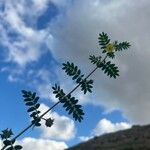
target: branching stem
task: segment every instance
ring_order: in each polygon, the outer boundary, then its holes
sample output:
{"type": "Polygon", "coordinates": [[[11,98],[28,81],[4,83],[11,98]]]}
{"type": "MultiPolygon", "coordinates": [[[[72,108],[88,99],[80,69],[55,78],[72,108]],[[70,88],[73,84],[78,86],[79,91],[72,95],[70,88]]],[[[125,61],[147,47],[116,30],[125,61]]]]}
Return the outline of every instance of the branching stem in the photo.
{"type": "MultiPolygon", "coordinates": [[[[29,129],[35,124],[33,123],[32,123],[24,129],[11,140],[12,141],[16,140],[18,137],[19,137],[25,132],[29,129]]],[[[56,103],[41,115],[40,114],[39,119],[42,119],[43,117],[44,116],[56,106],[61,102],[59,101],[56,103]]],[[[86,79],[90,77],[98,68],[97,66],[84,78],[86,79]]],[[[76,87],[71,90],[65,97],[66,97],[74,92],[80,85],[80,82],[76,87]]],[[[107,54],[101,62],[102,63],[106,60],[107,56],[107,54]]],[[[3,150],[7,147],[5,145],[1,150],[3,150]]]]}

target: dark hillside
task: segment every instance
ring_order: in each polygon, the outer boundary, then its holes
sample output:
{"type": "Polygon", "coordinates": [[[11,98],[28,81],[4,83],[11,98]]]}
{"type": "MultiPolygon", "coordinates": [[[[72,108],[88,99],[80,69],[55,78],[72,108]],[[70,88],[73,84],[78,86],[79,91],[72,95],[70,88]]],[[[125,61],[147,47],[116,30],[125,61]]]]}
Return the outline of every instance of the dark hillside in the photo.
{"type": "Polygon", "coordinates": [[[94,137],[94,138],[86,142],[81,143],[73,147],[68,149],[69,150],[150,150],[150,125],[140,126],[136,125],[129,129],[125,130],[116,132],[114,133],[106,134],[98,137],[94,137]]]}

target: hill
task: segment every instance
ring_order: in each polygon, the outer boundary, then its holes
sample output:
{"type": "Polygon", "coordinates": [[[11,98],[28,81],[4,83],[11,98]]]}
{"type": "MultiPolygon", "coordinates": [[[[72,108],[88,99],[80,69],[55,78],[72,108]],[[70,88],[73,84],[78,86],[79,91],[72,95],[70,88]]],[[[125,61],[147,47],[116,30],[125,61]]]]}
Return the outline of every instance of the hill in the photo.
{"type": "Polygon", "coordinates": [[[150,150],[150,125],[141,126],[137,125],[133,125],[131,129],[124,130],[113,133],[106,134],[98,137],[94,137],[93,139],[89,139],[91,140],[79,144],[68,149],[66,150],[150,150]]]}

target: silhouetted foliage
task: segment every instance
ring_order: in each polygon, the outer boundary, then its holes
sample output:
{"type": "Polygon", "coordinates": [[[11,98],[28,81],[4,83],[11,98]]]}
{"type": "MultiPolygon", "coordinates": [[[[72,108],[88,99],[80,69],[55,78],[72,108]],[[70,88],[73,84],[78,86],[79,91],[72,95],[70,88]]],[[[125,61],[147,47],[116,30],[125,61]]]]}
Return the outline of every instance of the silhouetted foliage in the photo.
{"type": "Polygon", "coordinates": [[[5,150],[3,149],[10,150],[17,150],[22,149],[22,146],[18,145],[14,146],[15,140],[30,128],[33,127],[37,127],[41,126],[41,119],[45,120],[45,124],[47,127],[51,127],[53,125],[54,119],[50,118],[47,119],[43,117],[46,114],[51,110],[57,105],[62,102],[64,108],[68,113],[72,115],[75,120],[81,122],[83,119],[84,114],[83,110],[82,105],[79,104],[79,100],[72,96],[71,95],[79,86],[85,95],[88,92],[92,93],[93,84],[93,80],[89,79],[88,79],[97,69],[101,69],[107,76],[111,78],[111,77],[115,78],[119,76],[119,70],[117,66],[113,63],[110,60],[115,58],[116,51],[117,52],[128,49],[130,46],[129,42],[121,42],[119,43],[118,41],[110,42],[111,41],[107,34],[103,32],[98,37],[100,47],[102,51],[102,57],[101,55],[97,56],[91,54],[89,58],[92,64],[93,64],[97,67],[86,76],[80,72],[81,71],[78,66],[77,66],[73,63],[68,62],[62,64],[62,70],[64,70],[68,76],[70,76],[72,79],[77,85],[76,87],[67,94],[60,87],[57,83],[52,88],[56,98],[58,98],[58,102],[48,109],[47,111],[40,115],[41,112],[39,110],[40,105],[39,100],[39,96],[37,96],[36,92],[26,91],[27,90],[22,90],[22,95],[24,99],[25,104],[27,107],[27,111],[29,114],[31,118],[31,124],[28,126],[26,128],[13,138],[11,140],[11,137],[13,134],[11,129],[9,129],[3,130],[1,136],[4,146],[1,150],[5,150]],[[105,59],[109,58],[109,60],[108,61],[105,59]]]}

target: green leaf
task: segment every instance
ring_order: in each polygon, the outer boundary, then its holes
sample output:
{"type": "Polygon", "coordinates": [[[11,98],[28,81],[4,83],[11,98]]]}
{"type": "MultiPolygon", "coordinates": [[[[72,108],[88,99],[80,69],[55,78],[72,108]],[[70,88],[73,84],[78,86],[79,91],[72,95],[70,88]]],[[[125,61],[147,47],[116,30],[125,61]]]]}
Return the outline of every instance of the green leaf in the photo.
{"type": "MultiPolygon", "coordinates": [[[[63,102],[63,107],[64,107],[67,112],[68,110],[68,114],[72,114],[74,119],[77,121],[81,122],[82,118],[83,120],[83,114],[84,116],[83,110],[81,108],[82,106],[78,104],[78,100],[71,96],[71,94],[70,94],[66,96],[66,94],[62,91],[64,90],[59,88],[61,87],[56,85],[53,89],[55,92],[52,93],[57,93],[57,98],[59,99],[62,104],[63,102]]],[[[91,87],[92,82],[93,84],[93,80],[86,80],[88,87],[87,85],[87,89],[90,89],[91,87]]]]}
{"type": "Polygon", "coordinates": [[[125,50],[129,48],[131,46],[129,42],[126,42],[128,41],[118,43],[118,41],[115,41],[115,47],[116,51],[120,51],[125,50]]]}
{"type": "Polygon", "coordinates": [[[83,80],[83,76],[85,75],[82,75],[78,77],[76,81],[77,84],[78,82],[78,84],[83,80]]]}
{"type": "Polygon", "coordinates": [[[110,58],[114,59],[115,57],[115,56],[114,52],[110,53],[107,53],[107,56],[110,58]]]}
{"type": "Polygon", "coordinates": [[[37,122],[34,124],[34,125],[38,127],[41,126],[41,123],[37,122]]]}
{"type": "Polygon", "coordinates": [[[21,145],[18,145],[14,146],[15,150],[19,150],[23,148],[21,145]]]}
{"type": "Polygon", "coordinates": [[[75,99],[75,97],[71,97],[70,100],[72,103],[73,105],[74,103],[74,105],[78,103],[78,100],[75,99]]]}
{"type": "Polygon", "coordinates": [[[34,107],[30,107],[27,111],[27,112],[31,112],[36,110],[36,108],[34,107]]]}
{"type": "Polygon", "coordinates": [[[66,102],[66,98],[65,97],[63,98],[59,98],[59,100],[61,103],[65,103],[66,102]]]}
{"type": "Polygon", "coordinates": [[[38,101],[39,99],[38,95],[37,97],[35,97],[33,102],[34,102],[35,105],[38,101]]]}
{"type": "Polygon", "coordinates": [[[35,105],[35,106],[37,110],[40,106],[40,105],[39,103],[35,105]]]}
{"type": "Polygon", "coordinates": [[[68,111],[71,109],[74,109],[71,107],[73,106],[69,104],[68,107],[67,105],[65,110],[68,111]]]}
{"type": "Polygon", "coordinates": [[[116,78],[118,75],[119,77],[119,72],[118,67],[115,66],[115,64],[111,64],[111,63],[109,60],[107,63],[103,63],[103,66],[102,64],[101,68],[104,72],[105,74],[111,78],[111,77],[116,78]]]}
{"type": "Polygon", "coordinates": [[[35,104],[32,102],[27,102],[26,105],[29,106],[33,106],[35,104]]]}
{"type": "MultiPolygon", "coordinates": [[[[110,42],[110,38],[109,40],[107,33],[101,32],[103,33],[99,34],[98,40],[99,38],[99,45],[102,47],[100,48],[104,50],[106,47],[106,45],[110,42]]],[[[104,51],[104,53],[105,53],[105,52],[104,51]]]]}
{"type": "Polygon", "coordinates": [[[38,115],[40,112],[41,111],[37,111],[33,112],[30,116],[30,117],[34,117],[38,115]]]}
{"type": "Polygon", "coordinates": [[[72,112],[73,114],[73,109],[70,109],[68,113],[70,115],[72,112]]]}
{"type": "Polygon", "coordinates": [[[0,134],[3,141],[4,138],[5,139],[10,138],[13,134],[12,130],[7,128],[8,129],[6,129],[2,131],[2,134],[0,134]]]}
{"type": "Polygon", "coordinates": [[[9,140],[4,140],[3,142],[5,146],[11,145],[11,141],[9,140]]]}
{"type": "Polygon", "coordinates": [[[36,117],[33,117],[32,123],[36,126],[41,126],[41,122],[40,124],[41,119],[40,118],[35,116],[36,117]]]}
{"type": "Polygon", "coordinates": [[[72,80],[76,80],[76,83],[79,83],[82,79],[84,75],[81,75],[81,71],[82,70],[78,69],[78,67],[73,64],[75,63],[66,62],[68,63],[64,63],[61,65],[63,65],[62,69],[66,71],[65,72],[68,74],[66,75],[72,76],[72,80]]]}
{"type": "Polygon", "coordinates": [[[74,106],[77,108],[75,109],[79,109],[78,110],[83,106],[79,105],[74,106]]]}
{"type": "Polygon", "coordinates": [[[28,96],[32,96],[32,92],[30,91],[28,91],[28,96]]]}
{"type": "Polygon", "coordinates": [[[71,105],[70,104],[69,101],[66,101],[63,106],[63,107],[67,107],[71,105]]]}
{"type": "Polygon", "coordinates": [[[99,67],[101,63],[101,59],[102,57],[101,56],[97,56],[97,57],[94,55],[90,55],[89,58],[91,61],[91,63],[96,64],[97,67],[99,67]]]}
{"type": "Polygon", "coordinates": [[[20,91],[25,95],[27,95],[29,93],[25,90],[20,91]]]}
{"type": "Polygon", "coordinates": [[[32,99],[35,99],[36,95],[36,93],[34,91],[32,94],[32,99]]]}
{"type": "Polygon", "coordinates": [[[33,100],[30,98],[25,98],[24,100],[25,102],[29,102],[33,100]]]}
{"type": "Polygon", "coordinates": [[[88,92],[86,91],[91,92],[93,91],[91,90],[93,86],[93,80],[89,80],[86,79],[82,80],[80,87],[81,85],[81,89],[84,93],[85,95],[86,93],[88,92]]]}
{"type": "MultiPolygon", "coordinates": [[[[37,110],[39,109],[38,108],[41,106],[39,105],[41,104],[37,103],[39,99],[39,98],[40,97],[36,96],[36,92],[34,92],[22,90],[23,95],[26,107],[27,105],[28,107],[27,112],[31,113],[30,116],[31,117],[33,117],[33,119],[38,116],[38,114],[41,112],[37,110]]],[[[39,124],[35,125],[38,126],[39,126],[39,124]]]]}
{"type": "Polygon", "coordinates": [[[55,86],[56,87],[52,87],[53,91],[54,89],[53,94],[55,94],[55,97],[58,98],[61,103],[64,103],[66,101],[65,94],[63,91],[63,89],[60,89],[60,85],[59,87],[56,83],[55,86]]]}

